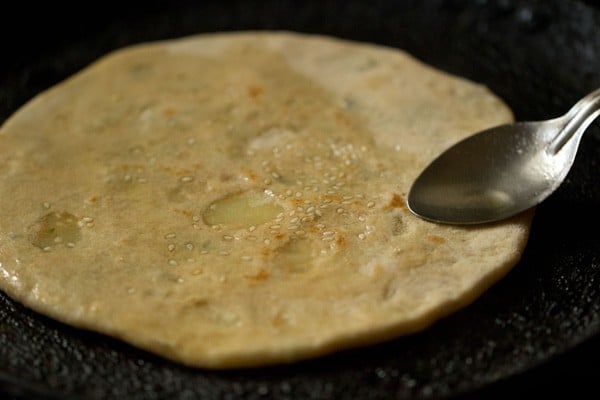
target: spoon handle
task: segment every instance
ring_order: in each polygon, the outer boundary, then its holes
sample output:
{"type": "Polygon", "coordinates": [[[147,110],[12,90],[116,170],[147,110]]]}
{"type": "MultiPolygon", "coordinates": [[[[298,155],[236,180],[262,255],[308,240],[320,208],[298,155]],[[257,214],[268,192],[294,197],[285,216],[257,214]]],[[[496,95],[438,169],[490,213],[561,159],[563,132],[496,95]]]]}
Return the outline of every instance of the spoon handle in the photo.
{"type": "Polygon", "coordinates": [[[566,115],[568,121],[565,125],[551,142],[547,150],[552,155],[558,153],[565,144],[573,137],[577,137],[582,134],[598,115],[600,115],[600,89],[597,89],[579,100],[569,111],[566,115]]]}

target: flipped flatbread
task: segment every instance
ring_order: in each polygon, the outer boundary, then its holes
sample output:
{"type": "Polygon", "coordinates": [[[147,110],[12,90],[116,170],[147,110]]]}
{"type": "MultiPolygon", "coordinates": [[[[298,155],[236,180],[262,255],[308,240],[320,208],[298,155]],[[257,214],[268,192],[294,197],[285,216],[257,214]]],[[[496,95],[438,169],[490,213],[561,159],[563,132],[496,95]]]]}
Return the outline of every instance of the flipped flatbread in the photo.
{"type": "Polygon", "coordinates": [[[278,32],[212,34],[136,46],[116,51],[30,101],[5,122],[0,131],[0,289],[34,310],[69,324],[114,336],[134,345],[191,366],[211,368],[248,367],[295,361],[413,333],[468,303],[516,264],[526,243],[531,215],[525,214],[500,223],[474,227],[444,226],[424,221],[408,213],[404,199],[411,183],[425,165],[446,147],[473,132],[513,120],[509,109],[484,87],[428,67],[399,50],[324,37],[278,32]]]}

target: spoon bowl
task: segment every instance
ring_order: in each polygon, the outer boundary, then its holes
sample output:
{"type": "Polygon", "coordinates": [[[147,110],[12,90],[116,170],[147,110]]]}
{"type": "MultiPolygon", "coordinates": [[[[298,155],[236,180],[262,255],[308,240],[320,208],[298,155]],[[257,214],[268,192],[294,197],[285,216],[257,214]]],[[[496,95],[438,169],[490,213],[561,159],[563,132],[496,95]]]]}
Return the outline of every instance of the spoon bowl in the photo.
{"type": "Polygon", "coordinates": [[[453,224],[470,224],[485,223],[505,219],[537,205],[544,200],[562,184],[574,161],[582,134],[600,113],[600,88],[582,99],[564,116],[546,121],[520,122],[494,127],[475,134],[455,144],[431,162],[413,183],[407,198],[408,207],[416,215],[433,222],[453,224]]]}

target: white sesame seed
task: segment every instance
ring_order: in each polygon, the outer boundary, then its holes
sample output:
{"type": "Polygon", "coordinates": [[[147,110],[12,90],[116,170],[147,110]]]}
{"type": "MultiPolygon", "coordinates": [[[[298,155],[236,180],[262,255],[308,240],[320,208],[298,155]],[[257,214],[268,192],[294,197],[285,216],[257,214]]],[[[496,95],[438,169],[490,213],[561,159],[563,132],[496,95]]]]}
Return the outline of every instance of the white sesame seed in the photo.
{"type": "Polygon", "coordinates": [[[203,250],[199,253],[203,255],[208,254],[208,251],[207,250],[203,250]]]}
{"type": "Polygon", "coordinates": [[[336,211],[339,215],[340,214],[344,213],[345,210],[344,209],[340,207],[341,208],[337,208],[336,211]]]}
{"type": "Polygon", "coordinates": [[[228,241],[233,240],[233,236],[229,235],[223,235],[222,239],[223,237],[223,241],[224,240],[228,241]]]}
{"type": "Polygon", "coordinates": [[[352,202],[349,200],[345,200],[341,202],[341,204],[346,205],[350,205],[352,202]]]}
{"type": "Polygon", "coordinates": [[[192,218],[193,221],[196,222],[200,221],[200,218],[202,218],[198,215],[194,215],[192,218]]]}
{"type": "Polygon", "coordinates": [[[288,215],[290,216],[294,216],[296,212],[296,210],[293,210],[289,212],[288,215]]]}
{"type": "Polygon", "coordinates": [[[62,237],[58,236],[54,238],[54,243],[61,243],[62,241],[62,237]]]}
{"type": "Polygon", "coordinates": [[[194,245],[191,243],[186,243],[185,245],[188,250],[192,250],[194,249],[194,245]]]}
{"type": "Polygon", "coordinates": [[[293,193],[291,189],[287,189],[285,192],[285,193],[287,196],[291,196],[293,193]]]}
{"type": "Polygon", "coordinates": [[[84,218],[83,216],[82,221],[87,222],[91,222],[95,220],[91,217],[87,216],[85,217],[84,218]]]}
{"type": "Polygon", "coordinates": [[[265,244],[269,245],[271,243],[270,239],[264,239],[263,243],[264,241],[264,245],[265,244]]]}
{"type": "Polygon", "coordinates": [[[65,245],[70,248],[76,247],[75,246],[75,244],[73,242],[69,242],[65,245]]]}
{"type": "Polygon", "coordinates": [[[277,224],[278,225],[274,225],[270,226],[270,229],[275,230],[281,229],[280,228],[281,226],[277,224]]]}
{"type": "Polygon", "coordinates": [[[278,179],[280,178],[280,175],[276,172],[272,172],[271,175],[273,178],[278,179]]]}
{"type": "Polygon", "coordinates": [[[169,233],[164,236],[167,239],[171,239],[176,237],[176,234],[174,233],[169,233]]]}
{"type": "Polygon", "coordinates": [[[299,217],[295,217],[293,218],[292,218],[290,222],[293,223],[295,223],[299,221],[299,217]]]}
{"type": "Polygon", "coordinates": [[[371,201],[367,203],[367,207],[370,208],[374,207],[375,205],[375,203],[371,201]]]}
{"type": "Polygon", "coordinates": [[[174,266],[178,265],[177,261],[173,259],[170,259],[168,262],[168,264],[174,266]]]}
{"type": "Polygon", "coordinates": [[[190,182],[194,179],[193,178],[192,176],[184,176],[180,178],[180,181],[183,182],[190,182]]]}
{"type": "Polygon", "coordinates": [[[366,236],[364,233],[360,233],[359,235],[358,233],[358,238],[362,240],[363,240],[367,237],[366,236]]]}
{"type": "Polygon", "coordinates": [[[335,234],[335,232],[333,231],[326,231],[322,232],[322,235],[325,236],[331,236],[335,234]]]}
{"type": "Polygon", "coordinates": [[[313,212],[314,212],[315,208],[314,206],[311,206],[306,209],[306,213],[310,213],[309,214],[313,212]]]}
{"type": "Polygon", "coordinates": [[[48,202],[44,202],[43,205],[44,208],[49,209],[51,206],[52,205],[48,202]]]}
{"type": "Polygon", "coordinates": [[[229,252],[225,251],[219,251],[219,253],[217,254],[224,256],[228,256],[229,254],[229,252]]]}
{"type": "Polygon", "coordinates": [[[299,228],[299,225],[297,224],[291,224],[293,225],[289,225],[287,229],[289,230],[293,230],[299,228]]]}
{"type": "Polygon", "coordinates": [[[147,179],[143,178],[138,178],[137,181],[138,183],[143,184],[148,182],[147,179]]]}
{"type": "Polygon", "coordinates": [[[251,232],[255,231],[256,230],[256,226],[252,225],[253,226],[248,227],[248,231],[251,232]]]}
{"type": "Polygon", "coordinates": [[[361,215],[358,217],[359,221],[363,222],[366,221],[366,217],[363,215],[361,215]]]}
{"type": "Polygon", "coordinates": [[[251,261],[252,259],[252,257],[244,255],[245,256],[241,256],[241,259],[245,261],[251,261]]]}
{"type": "Polygon", "coordinates": [[[47,246],[43,248],[43,251],[50,251],[51,249],[51,247],[49,246],[47,246]]]}
{"type": "Polygon", "coordinates": [[[323,237],[322,240],[325,241],[331,241],[335,239],[335,237],[333,236],[329,236],[327,237],[323,237]]]}
{"type": "Polygon", "coordinates": [[[168,250],[171,252],[174,251],[176,246],[173,244],[169,244],[168,246],[168,250]]]}

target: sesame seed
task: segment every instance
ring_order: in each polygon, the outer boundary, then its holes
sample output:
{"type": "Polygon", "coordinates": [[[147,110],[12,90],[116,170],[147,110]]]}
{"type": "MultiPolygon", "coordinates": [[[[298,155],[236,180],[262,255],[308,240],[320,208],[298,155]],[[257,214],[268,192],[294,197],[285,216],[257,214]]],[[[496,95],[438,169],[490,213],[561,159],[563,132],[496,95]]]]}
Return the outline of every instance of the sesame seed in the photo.
{"type": "Polygon", "coordinates": [[[137,182],[141,184],[147,183],[147,179],[143,178],[139,178],[138,177],[137,182]]]}
{"type": "Polygon", "coordinates": [[[341,202],[341,204],[346,205],[348,205],[352,203],[350,200],[345,200],[341,202]]]}
{"type": "Polygon", "coordinates": [[[293,192],[292,191],[291,189],[287,189],[285,192],[285,193],[287,196],[291,196],[293,192]]]}
{"type": "Polygon", "coordinates": [[[293,230],[299,228],[299,225],[297,224],[291,224],[293,225],[289,225],[287,229],[289,230],[293,230]]]}
{"type": "Polygon", "coordinates": [[[353,196],[351,195],[344,195],[343,198],[344,200],[348,200],[353,198],[353,196]]]}
{"type": "Polygon", "coordinates": [[[194,223],[193,225],[192,223],[192,227],[197,230],[200,230],[201,228],[199,224],[194,223]]]}
{"type": "Polygon", "coordinates": [[[370,208],[374,207],[375,205],[375,203],[371,201],[367,203],[367,207],[370,208]]]}
{"type": "Polygon", "coordinates": [[[168,262],[168,264],[174,266],[178,265],[177,261],[173,259],[170,259],[168,262]]]}
{"type": "Polygon", "coordinates": [[[325,236],[331,236],[335,234],[335,232],[333,231],[326,231],[322,232],[322,235],[325,236]]]}
{"type": "Polygon", "coordinates": [[[294,216],[296,212],[296,210],[293,210],[289,212],[288,215],[290,216],[294,216]]]}
{"type": "Polygon", "coordinates": [[[270,229],[275,230],[281,229],[279,228],[282,226],[278,225],[274,225],[270,226],[270,229]]]}
{"type": "Polygon", "coordinates": [[[230,253],[226,251],[219,251],[219,253],[217,254],[224,256],[228,256],[230,253]]]}
{"type": "Polygon", "coordinates": [[[272,172],[271,175],[273,178],[278,179],[280,178],[280,175],[276,172],[272,172]]]}
{"type": "Polygon", "coordinates": [[[176,237],[176,234],[174,233],[169,233],[164,236],[167,239],[171,239],[176,237]]]}
{"type": "Polygon", "coordinates": [[[344,209],[340,207],[341,208],[337,208],[336,211],[339,215],[340,214],[344,213],[345,210],[344,209]]]}
{"type": "Polygon", "coordinates": [[[75,244],[73,242],[69,242],[65,245],[70,248],[76,247],[75,246],[75,244]]]}
{"type": "Polygon", "coordinates": [[[185,245],[188,250],[192,250],[194,249],[194,245],[191,243],[186,243],[185,245]]]}
{"type": "Polygon", "coordinates": [[[44,202],[43,205],[44,208],[49,209],[51,206],[52,205],[48,202],[44,202]]]}
{"type": "Polygon", "coordinates": [[[358,233],[358,238],[362,240],[363,240],[367,237],[366,236],[364,233],[360,233],[359,235],[358,233]]]}
{"type": "Polygon", "coordinates": [[[363,215],[361,215],[358,217],[359,221],[363,222],[366,221],[366,217],[363,215]]]}
{"type": "Polygon", "coordinates": [[[304,222],[305,223],[310,221],[314,218],[311,216],[306,216],[301,218],[301,222],[304,222]]]}
{"type": "Polygon", "coordinates": [[[184,176],[180,178],[180,181],[183,182],[190,182],[194,179],[193,178],[192,176],[184,176]]]}
{"type": "Polygon", "coordinates": [[[264,239],[263,243],[264,241],[264,245],[265,244],[269,245],[271,243],[270,239],[264,239]]]}
{"type": "Polygon", "coordinates": [[[50,251],[51,249],[51,247],[49,246],[47,246],[43,248],[43,251],[50,251]]]}
{"type": "Polygon", "coordinates": [[[200,221],[200,218],[202,218],[198,215],[194,215],[192,218],[193,221],[196,222],[200,221]]]}
{"type": "Polygon", "coordinates": [[[306,235],[306,232],[302,230],[298,230],[294,232],[297,236],[302,236],[306,235]]]}
{"type": "Polygon", "coordinates": [[[322,240],[325,241],[331,241],[335,239],[335,237],[333,236],[329,236],[327,237],[323,237],[322,240]]]}
{"type": "Polygon", "coordinates": [[[294,223],[295,223],[299,221],[299,217],[295,217],[289,222],[294,223]]]}
{"type": "Polygon", "coordinates": [[[245,261],[251,261],[252,259],[252,257],[244,255],[245,256],[241,256],[241,259],[245,261]]]}
{"type": "Polygon", "coordinates": [[[233,236],[229,235],[223,235],[222,239],[223,237],[223,241],[224,240],[228,241],[233,240],[233,236]]]}
{"type": "Polygon", "coordinates": [[[180,277],[178,278],[177,279],[178,284],[179,283],[183,283],[184,281],[184,279],[180,277]]]}
{"type": "Polygon", "coordinates": [[[265,185],[269,185],[273,182],[269,179],[264,179],[263,182],[265,185]]]}
{"type": "Polygon", "coordinates": [[[62,241],[62,237],[58,236],[54,238],[54,243],[61,243],[62,241]]]}
{"type": "Polygon", "coordinates": [[[168,246],[168,250],[172,252],[173,251],[175,250],[175,245],[173,244],[169,244],[168,246]]]}
{"type": "Polygon", "coordinates": [[[310,213],[309,214],[313,212],[314,212],[315,208],[314,206],[311,206],[306,209],[306,213],[310,213]]]}
{"type": "Polygon", "coordinates": [[[91,217],[87,216],[85,217],[84,218],[83,216],[82,221],[87,222],[91,222],[95,220],[91,217]]]}
{"type": "Polygon", "coordinates": [[[208,254],[208,251],[207,250],[203,250],[199,253],[203,255],[208,254]]]}
{"type": "Polygon", "coordinates": [[[248,227],[248,231],[251,232],[255,231],[256,230],[256,226],[252,225],[253,226],[248,227]]]}

